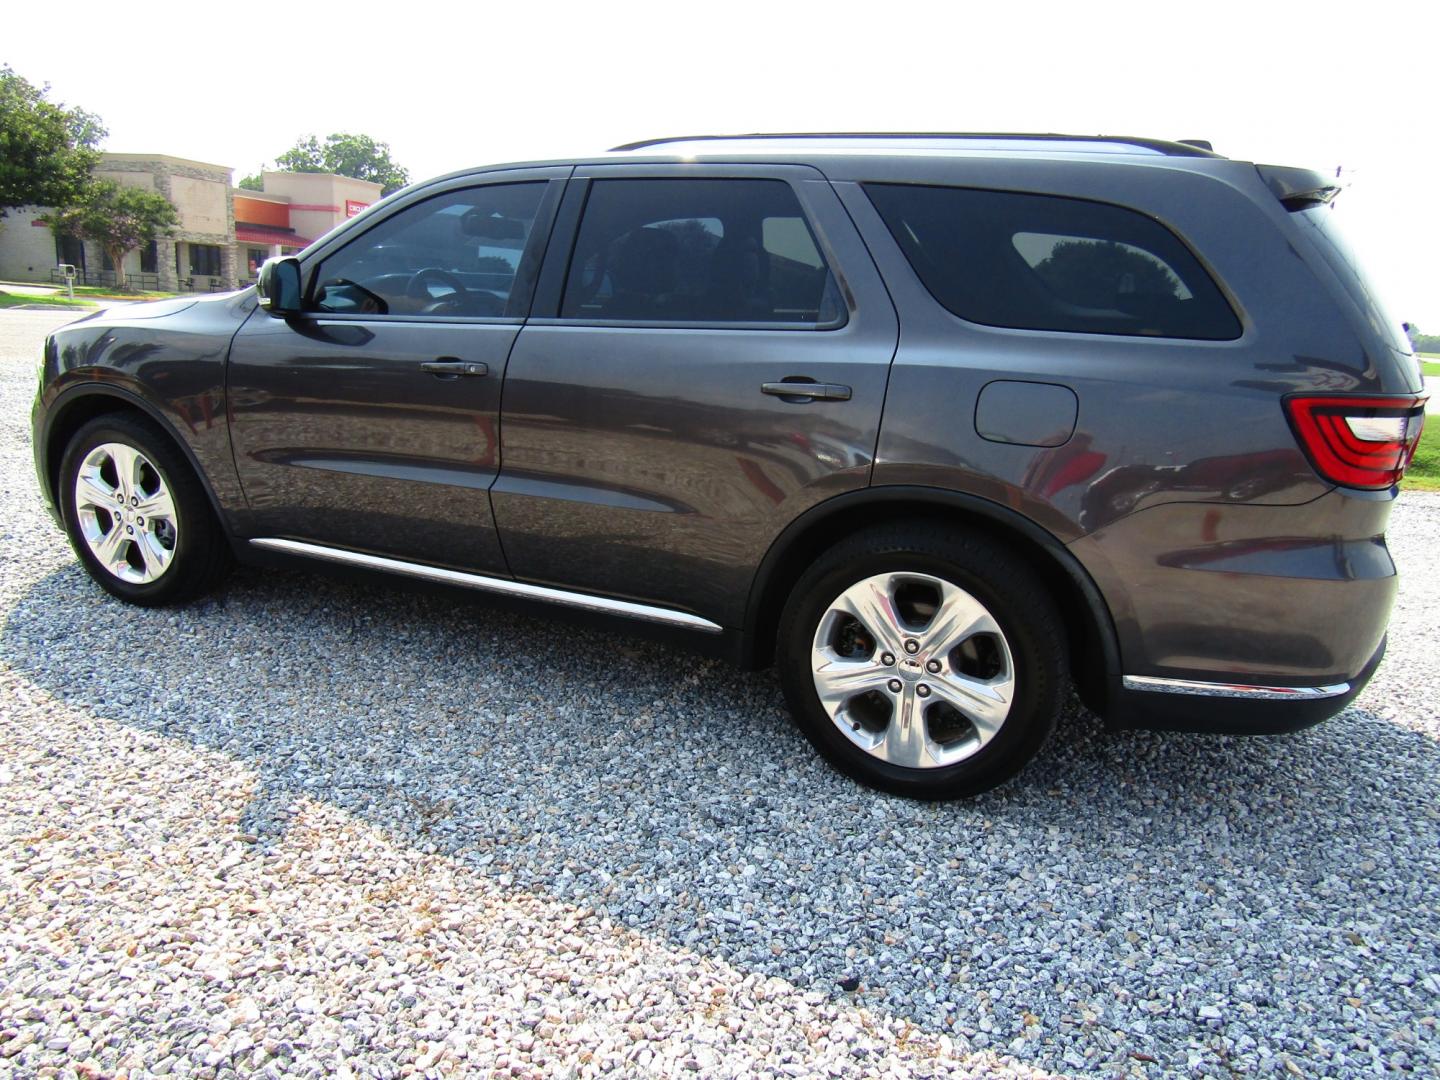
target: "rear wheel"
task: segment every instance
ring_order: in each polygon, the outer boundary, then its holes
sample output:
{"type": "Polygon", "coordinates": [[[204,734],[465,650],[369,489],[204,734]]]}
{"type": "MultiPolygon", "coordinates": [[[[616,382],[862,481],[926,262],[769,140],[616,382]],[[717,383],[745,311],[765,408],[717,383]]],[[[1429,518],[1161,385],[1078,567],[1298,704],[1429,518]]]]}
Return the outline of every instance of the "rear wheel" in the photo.
{"type": "Polygon", "coordinates": [[[62,459],[57,495],[69,542],[93,578],[108,592],[133,603],[152,606],[188,599],[215,586],[229,566],[229,550],[198,480],[174,443],[153,422],[125,414],[108,414],[88,423],[73,436],[62,459]]]}
{"type": "Polygon", "coordinates": [[[811,742],[840,770],[874,787],[917,798],[935,799],[971,796],[1011,778],[1038,750],[1057,718],[1068,674],[1065,633],[1052,601],[1024,562],[990,539],[919,523],[859,532],[822,556],[798,581],[782,617],[779,645],[782,682],[793,713],[811,742]]]}

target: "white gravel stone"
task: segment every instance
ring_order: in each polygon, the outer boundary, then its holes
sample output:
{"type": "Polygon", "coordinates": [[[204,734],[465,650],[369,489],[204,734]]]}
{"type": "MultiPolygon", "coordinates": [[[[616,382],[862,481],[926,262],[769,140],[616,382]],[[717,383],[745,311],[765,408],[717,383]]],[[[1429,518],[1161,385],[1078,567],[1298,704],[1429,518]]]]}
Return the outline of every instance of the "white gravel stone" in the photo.
{"type": "Polygon", "coordinates": [[[820,765],[784,714],[773,676],[743,674],[659,644],[504,613],[481,604],[296,575],[241,571],[222,595],[175,610],[126,608],[90,583],[37,502],[27,417],[41,335],[60,320],[48,313],[0,312],[0,762],[0,1074],[115,1077],[712,1076],[1368,1075],[1388,1069],[1440,1074],[1440,772],[1440,685],[1434,677],[1440,604],[1440,497],[1406,494],[1392,517],[1391,543],[1403,577],[1386,664],[1344,716],[1292,737],[1241,739],[1104,731],[1076,707],[1040,759],[1009,787],[968,804],[922,805],[870,793],[820,765]]]}

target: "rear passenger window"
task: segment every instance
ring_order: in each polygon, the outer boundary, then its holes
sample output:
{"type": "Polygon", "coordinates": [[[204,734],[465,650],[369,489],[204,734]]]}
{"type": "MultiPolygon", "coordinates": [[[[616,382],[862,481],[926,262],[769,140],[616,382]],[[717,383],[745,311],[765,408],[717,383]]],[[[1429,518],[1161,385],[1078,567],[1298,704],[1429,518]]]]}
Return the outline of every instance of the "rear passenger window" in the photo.
{"type": "Polygon", "coordinates": [[[1053,196],[918,185],[868,184],[864,188],[925,287],[951,312],[974,323],[1011,328],[1226,341],[1240,336],[1241,324],[1209,275],[1174,233],[1140,213],[1103,203],[1053,196]]]}
{"type": "Polygon", "coordinates": [[[837,290],[793,191],[784,181],[737,179],[619,179],[592,181],[570,268],[561,310],[562,318],[599,321],[837,325],[844,319],[837,290]]]}

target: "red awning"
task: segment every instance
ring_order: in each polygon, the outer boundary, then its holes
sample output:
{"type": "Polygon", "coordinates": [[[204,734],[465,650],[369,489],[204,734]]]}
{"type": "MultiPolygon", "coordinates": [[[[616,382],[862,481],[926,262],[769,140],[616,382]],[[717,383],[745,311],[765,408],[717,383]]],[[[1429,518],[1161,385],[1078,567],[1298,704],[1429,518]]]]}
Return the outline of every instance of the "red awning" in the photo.
{"type": "Polygon", "coordinates": [[[286,230],[268,226],[236,224],[236,242],[270,245],[279,244],[285,246],[301,248],[309,245],[312,241],[286,230]]]}

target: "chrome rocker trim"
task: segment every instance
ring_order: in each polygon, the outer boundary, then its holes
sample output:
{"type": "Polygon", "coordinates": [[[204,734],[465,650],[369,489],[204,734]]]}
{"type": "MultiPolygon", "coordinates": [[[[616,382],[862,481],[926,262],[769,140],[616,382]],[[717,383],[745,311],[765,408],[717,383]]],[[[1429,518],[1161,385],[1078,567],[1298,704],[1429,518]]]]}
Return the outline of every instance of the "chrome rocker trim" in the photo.
{"type": "Polygon", "coordinates": [[[595,612],[623,616],[710,633],[720,633],[724,629],[720,625],[695,615],[654,606],[446,569],[299,541],[276,538],[255,538],[248,542],[257,547],[482,591],[537,600],[595,612]]]}
{"type": "Polygon", "coordinates": [[[1300,700],[1313,701],[1340,696],[1352,689],[1349,682],[1328,685],[1305,687],[1261,686],[1127,675],[1122,679],[1123,689],[1162,693],[1255,700],[1300,700]]]}

